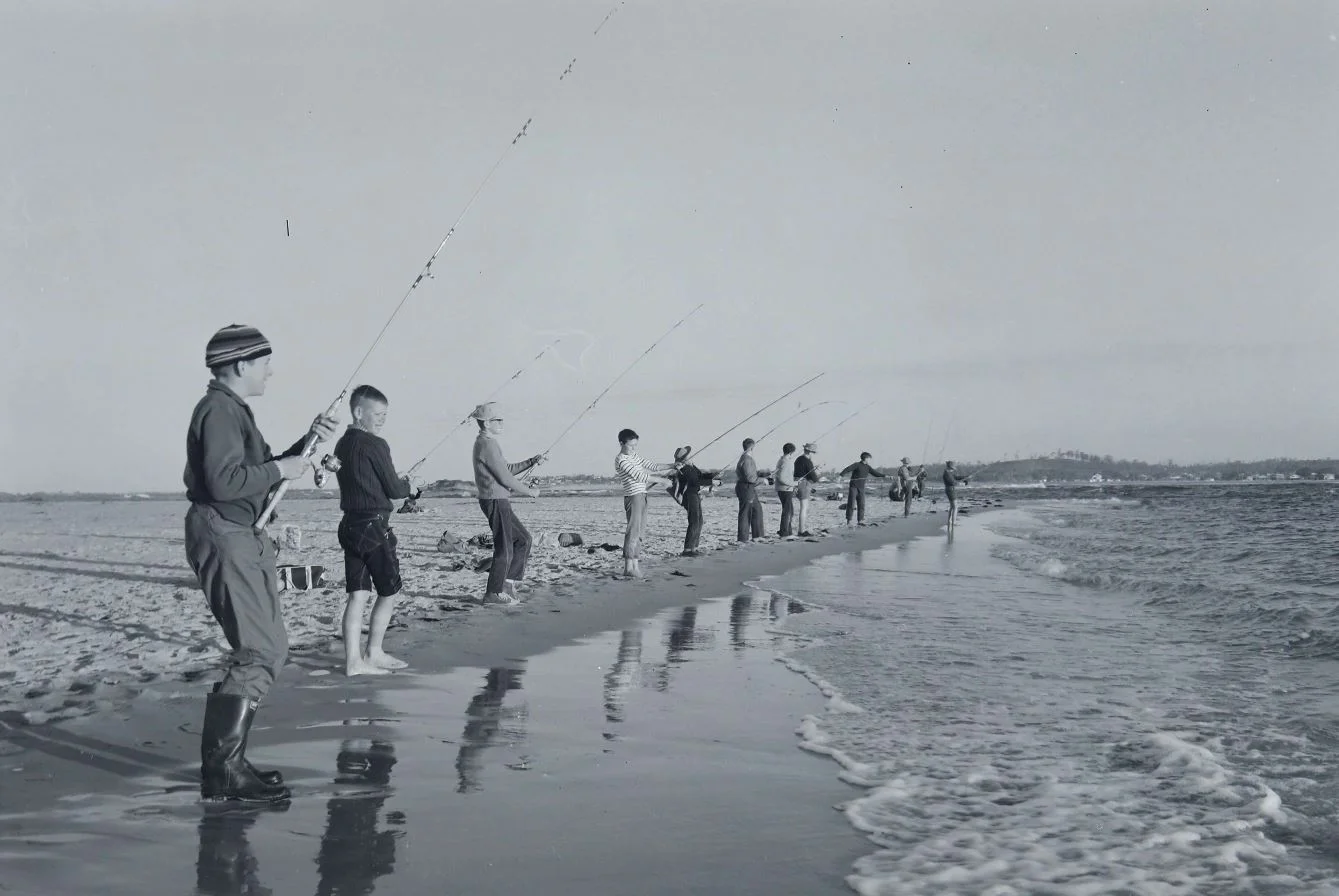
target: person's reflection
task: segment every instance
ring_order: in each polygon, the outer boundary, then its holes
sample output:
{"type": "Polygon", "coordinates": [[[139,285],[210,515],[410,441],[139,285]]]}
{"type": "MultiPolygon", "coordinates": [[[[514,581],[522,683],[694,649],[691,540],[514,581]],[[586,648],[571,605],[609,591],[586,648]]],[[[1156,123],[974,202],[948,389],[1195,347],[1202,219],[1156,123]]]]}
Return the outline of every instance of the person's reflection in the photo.
{"type": "Polygon", "coordinates": [[[736,596],[731,602],[729,629],[732,646],[738,651],[742,651],[748,644],[745,635],[753,604],[753,592],[748,592],[736,596]]]}
{"type": "Polygon", "coordinates": [[[344,741],[337,757],[337,774],[334,780],[337,785],[365,785],[374,789],[339,793],[328,800],[326,824],[316,861],[318,868],[317,896],[363,896],[372,892],[378,877],[392,872],[394,867],[397,832],[377,830],[378,816],[387,798],[391,770],[396,762],[393,743],[374,739],[370,743],[351,740],[344,741]]]}
{"type": "Polygon", "coordinates": [[[788,597],[778,592],[772,592],[769,601],[769,609],[770,619],[774,622],[782,622],[789,614],[790,601],[788,597]]]}
{"type": "Polygon", "coordinates": [[[502,704],[508,690],[521,689],[522,668],[493,667],[488,670],[483,687],[472,698],[466,710],[467,720],[461,740],[455,766],[458,776],[457,793],[465,793],[482,789],[481,773],[483,768],[482,751],[493,743],[501,729],[503,714],[502,704]]]}
{"type": "MultiPolygon", "coordinates": [[[[642,647],[642,631],[638,629],[622,631],[616,660],[604,677],[604,699],[605,717],[607,722],[616,724],[623,722],[626,696],[640,670],[642,647]]],[[[604,737],[609,740],[614,740],[618,737],[611,731],[606,731],[604,737]]]]}
{"type": "Polygon", "coordinates": [[[240,807],[236,804],[205,803],[198,829],[199,843],[196,892],[202,896],[271,896],[273,891],[259,882],[258,863],[252,852],[247,833],[261,813],[288,810],[287,802],[265,807],[240,807]]]}
{"type": "Polygon", "coordinates": [[[697,606],[690,606],[682,609],[678,618],[671,621],[666,637],[667,650],[665,663],[661,664],[655,689],[663,692],[668,689],[670,674],[672,667],[685,661],[683,654],[694,646],[697,614],[697,606]]]}

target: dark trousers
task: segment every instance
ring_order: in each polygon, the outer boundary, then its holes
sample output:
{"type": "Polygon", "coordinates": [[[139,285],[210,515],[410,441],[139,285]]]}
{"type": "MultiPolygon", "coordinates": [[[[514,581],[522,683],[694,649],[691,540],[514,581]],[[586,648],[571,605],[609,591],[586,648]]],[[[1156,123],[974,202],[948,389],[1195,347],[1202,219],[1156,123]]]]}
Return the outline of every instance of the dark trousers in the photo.
{"type": "Polygon", "coordinates": [[[782,538],[793,535],[794,493],[790,491],[778,491],[778,495],[781,505],[781,516],[779,534],[782,538]]]}
{"type": "Polygon", "coordinates": [[[271,688],[288,655],[288,641],[279,594],[275,549],[268,534],[225,520],[209,505],[193,504],[185,517],[185,547],[187,559],[232,650],[218,693],[260,700],[271,688]]]}
{"type": "Polygon", "coordinates": [[[687,514],[687,530],[684,545],[684,551],[697,551],[703,526],[703,514],[702,499],[699,492],[692,492],[683,494],[683,501],[687,514]]]}
{"type": "Polygon", "coordinates": [[[865,494],[864,481],[858,483],[852,482],[848,489],[848,497],[846,515],[846,520],[849,524],[858,513],[857,521],[863,523],[865,519],[865,494]]]}
{"type": "Polygon", "coordinates": [[[505,579],[518,580],[523,578],[531,547],[531,536],[512,511],[510,500],[505,499],[479,499],[479,504],[489,522],[493,540],[493,559],[487,582],[487,594],[502,594],[505,579]]]}
{"type": "Polygon", "coordinates": [[[742,542],[747,542],[754,538],[762,537],[764,525],[763,509],[757,494],[756,487],[750,486],[742,490],[737,490],[737,496],[739,503],[737,530],[737,541],[742,542]]]}

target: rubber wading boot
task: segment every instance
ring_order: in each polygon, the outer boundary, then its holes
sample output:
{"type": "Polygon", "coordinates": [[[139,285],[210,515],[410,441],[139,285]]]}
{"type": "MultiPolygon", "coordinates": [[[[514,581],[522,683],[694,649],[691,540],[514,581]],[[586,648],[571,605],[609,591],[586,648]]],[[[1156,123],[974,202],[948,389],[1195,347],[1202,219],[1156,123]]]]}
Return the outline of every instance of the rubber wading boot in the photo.
{"type": "Polygon", "coordinates": [[[244,750],[247,737],[254,715],[254,706],[248,698],[239,695],[212,693],[208,696],[201,743],[202,775],[201,792],[204,799],[222,799],[258,803],[271,803],[289,799],[291,794],[287,787],[267,784],[254,773],[245,761],[244,750]]]}
{"type": "MultiPolygon", "coordinates": [[[[266,784],[273,786],[283,786],[284,780],[281,772],[277,770],[260,770],[253,766],[245,756],[249,736],[250,724],[248,723],[244,737],[242,749],[243,761],[253,774],[266,784]]],[[[212,693],[217,693],[222,683],[215,683],[212,693]]],[[[254,716],[255,707],[251,709],[254,716]]]]}

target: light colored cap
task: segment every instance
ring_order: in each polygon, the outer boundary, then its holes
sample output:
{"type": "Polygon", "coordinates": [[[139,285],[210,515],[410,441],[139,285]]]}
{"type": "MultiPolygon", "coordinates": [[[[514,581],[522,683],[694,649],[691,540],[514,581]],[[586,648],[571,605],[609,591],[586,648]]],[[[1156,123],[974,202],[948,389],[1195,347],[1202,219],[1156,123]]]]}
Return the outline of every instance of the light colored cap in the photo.
{"type": "Polygon", "coordinates": [[[470,417],[477,420],[486,421],[496,416],[496,411],[497,407],[496,402],[486,402],[476,406],[470,417]]]}
{"type": "Polygon", "coordinates": [[[816,453],[818,450],[816,443],[810,442],[803,445],[803,450],[807,452],[812,452],[816,453]]]}
{"type": "Polygon", "coordinates": [[[683,446],[675,450],[674,458],[676,462],[683,461],[691,454],[691,446],[683,446]]]}

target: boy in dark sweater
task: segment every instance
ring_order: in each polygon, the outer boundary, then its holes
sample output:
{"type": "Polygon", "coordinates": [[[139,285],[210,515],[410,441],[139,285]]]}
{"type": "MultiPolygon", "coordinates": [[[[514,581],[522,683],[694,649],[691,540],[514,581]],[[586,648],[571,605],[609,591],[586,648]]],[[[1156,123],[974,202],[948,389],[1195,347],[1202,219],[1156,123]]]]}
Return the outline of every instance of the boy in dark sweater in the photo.
{"type": "Polygon", "coordinates": [[[347,600],[342,622],[346,675],[383,674],[408,664],[383,652],[383,641],[393,610],[395,596],[402,588],[396,538],[388,522],[396,500],[407,498],[424,483],[413,471],[404,475],[395,472],[388,443],[378,435],[385,422],[389,406],[385,395],[370,385],[359,385],[349,398],[353,421],[333,450],[341,465],[336,473],[340,488],[340,505],[343,512],[337,538],[344,551],[347,600]],[[366,652],[362,647],[362,622],[364,607],[374,587],[378,595],[372,609],[366,652]]]}
{"type": "Polygon", "coordinates": [[[687,461],[692,451],[691,446],[683,446],[675,451],[675,462],[682,465],[674,473],[669,491],[672,497],[687,510],[687,529],[682,556],[691,557],[699,556],[699,543],[704,521],[701,489],[704,485],[711,489],[715,481],[724,471],[704,471],[687,461]]]}

